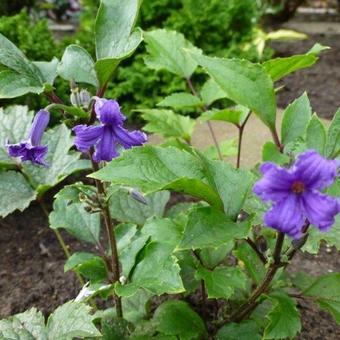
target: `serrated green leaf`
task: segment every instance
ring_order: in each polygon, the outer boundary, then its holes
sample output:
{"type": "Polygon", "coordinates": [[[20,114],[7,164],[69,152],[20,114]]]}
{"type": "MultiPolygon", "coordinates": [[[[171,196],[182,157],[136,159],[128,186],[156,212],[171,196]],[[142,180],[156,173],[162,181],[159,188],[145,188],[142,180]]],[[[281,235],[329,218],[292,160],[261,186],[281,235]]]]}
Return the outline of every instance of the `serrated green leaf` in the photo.
{"type": "Polygon", "coordinates": [[[58,74],[66,80],[73,80],[80,83],[86,83],[95,86],[98,84],[96,73],[93,60],[91,56],[86,50],[79,46],[75,45],[69,45],[66,49],[58,66],[58,74]]]}
{"type": "Polygon", "coordinates": [[[100,332],[97,329],[92,322],[94,317],[90,314],[91,308],[84,304],[71,301],[57,308],[53,314],[48,318],[47,325],[48,339],[68,340],[77,337],[97,337],[101,336],[100,332]]]}
{"type": "Polygon", "coordinates": [[[233,240],[245,238],[249,231],[250,224],[248,221],[240,223],[233,222],[223,213],[210,207],[199,208],[194,208],[189,214],[187,224],[185,228],[182,240],[178,248],[181,249],[199,249],[213,247],[218,247],[233,240]]]}
{"type": "Polygon", "coordinates": [[[272,309],[267,316],[269,322],[265,329],[264,334],[264,339],[279,339],[294,338],[301,329],[300,315],[296,307],[296,304],[294,300],[286,294],[282,292],[277,292],[267,296],[274,304],[272,309]]]}
{"type": "Polygon", "coordinates": [[[141,0],[127,0],[123,1],[117,0],[102,0],[98,12],[95,25],[95,38],[97,62],[95,66],[100,85],[104,85],[110,78],[115,69],[121,61],[131,55],[142,41],[142,32],[138,30],[133,31],[138,15],[139,9],[141,4],[141,0]]]}
{"type": "Polygon", "coordinates": [[[179,92],[181,93],[174,93],[166,97],[160,102],[156,106],[171,107],[175,109],[190,107],[196,107],[202,105],[200,99],[193,95],[189,93],[183,92],[179,92]]]}
{"type": "Polygon", "coordinates": [[[216,82],[212,79],[208,79],[204,84],[202,88],[200,93],[203,101],[205,105],[209,106],[210,105],[214,102],[220,99],[227,98],[226,94],[216,82]]]}
{"type": "Polygon", "coordinates": [[[50,62],[40,62],[42,61],[33,62],[34,65],[40,70],[44,84],[46,83],[52,86],[57,75],[57,69],[59,61],[55,56],[50,62]]]}
{"type": "Polygon", "coordinates": [[[164,69],[181,77],[185,78],[189,78],[195,70],[197,66],[197,62],[186,53],[187,50],[192,51],[198,54],[202,51],[194,46],[179,32],[162,29],[157,29],[149,32],[144,32],[146,47],[148,54],[145,58],[145,63],[149,68],[157,70],[164,69]]]}
{"type": "Polygon", "coordinates": [[[213,110],[207,111],[202,114],[199,119],[203,121],[223,121],[231,123],[240,126],[242,125],[250,112],[249,109],[241,105],[234,106],[236,107],[220,110],[213,110]]]}
{"type": "MultiPolygon", "coordinates": [[[[226,140],[220,143],[219,144],[219,149],[223,157],[227,157],[236,155],[237,154],[237,150],[236,141],[233,139],[229,139],[231,140],[226,140]]],[[[203,151],[203,154],[208,158],[212,160],[219,160],[219,154],[215,145],[211,145],[203,151]]]]}
{"type": "Polygon", "coordinates": [[[31,201],[35,200],[36,196],[35,192],[24,177],[20,172],[10,171],[0,171],[0,195],[1,199],[0,208],[0,216],[4,217],[11,213],[17,209],[21,211],[25,210],[29,205],[31,201]]]}
{"type": "Polygon", "coordinates": [[[62,228],[68,231],[72,235],[78,239],[82,241],[91,243],[95,244],[99,241],[100,229],[100,217],[99,213],[93,213],[91,214],[85,211],[85,205],[81,203],[75,203],[69,204],[70,202],[61,198],[59,198],[54,201],[53,206],[53,211],[50,213],[49,218],[50,227],[53,229],[58,229],[62,228]]]}
{"type": "Polygon", "coordinates": [[[94,283],[98,282],[102,282],[108,278],[108,273],[105,262],[102,258],[98,256],[95,256],[85,261],[77,266],[76,270],[86,278],[92,282],[94,283]]]}
{"type": "Polygon", "coordinates": [[[226,258],[227,254],[231,251],[234,246],[234,243],[235,242],[231,241],[218,247],[214,248],[205,248],[200,250],[199,252],[199,256],[203,263],[204,267],[211,269],[215,268],[218,265],[226,258]]]}
{"type": "Polygon", "coordinates": [[[312,111],[308,97],[305,92],[302,96],[297,99],[286,108],[283,114],[282,124],[281,129],[281,138],[284,145],[289,143],[300,137],[305,134],[307,126],[312,115],[312,111]]]}
{"type": "Polygon", "coordinates": [[[159,332],[166,335],[175,335],[179,337],[179,339],[198,339],[206,336],[207,332],[204,323],[198,314],[191,309],[189,305],[186,302],[175,300],[171,301],[168,301],[160,305],[155,312],[153,319],[156,324],[156,327],[159,332]]]}
{"type": "Polygon", "coordinates": [[[163,216],[166,205],[170,197],[170,193],[166,191],[157,192],[152,194],[146,195],[145,198],[147,204],[143,204],[135,200],[126,190],[117,188],[115,190],[114,187],[110,194],[110,197],[108,202],[110,211],[112,218],[113,218],[121,222],[129,222],[134,223],[138,225],[143,225],[149,217],[155,216],[159,217],[163,216]]]}
{"type": "Polygon", "coordinates": [[[220,329],[217,334],[217,340],[261,340],[261,336],[259,332],[259,328],[255,322],[251,320],[247,320],[240,323],[229,323],[220,329]]]}
{"type": "Polygon", "coordinates": [[[166,138],[173,137],[183,138],[186,141],[190,141],[193,131],[195,124],[195,120],[187,116],[184,116],[177,114],[170,110],[148,109],[150,110],[140,110],[142,113],[142,118],[148,122],[143,128],[147,132],[159,134],[166,138]]]}
{"type": "Polygon", "coordinates": [[[131,282],[138,287],[144,288],[158,295],[166,293],[169,294],[176,294],[184,291],[183,283],[179,274],[180,270],[177,260],[172,254],[173,246],[165,243],[155,242],[150,242],[145,248],[143,252],[143,257],[134,269],[131,282]]]}
{"type": "Polygon", "coordinates": [[[311,119],[307,127],[306,136],[306,145],[308,149],[313,149],[317,151],[322,155],[324,155],[325,148],[327,139],[327,135],[326,130],[323,124],[316,114],[314,114],[311,119]]]}
{"type": "Polygon", "coordinates": [[[64,266],[64,272],[66,272],[77,267],[79,265],[91,259],[96,256],[95,254],[86,252],[76,252],[72,254],[70,258],[67,259],[64,266]]]}
{"type": "Polygon", "coordinates": [[[232,59],[214,58],[190,53],[193,57],[210,75],[226,94],[228,98],[239,104],[247,107],[253,111],[270,129],[274,130],[276,119],[276,102],[273,84],[271,79],[262,66],[258,64],[254,64],[246,60],[232,59]]]}
{"type": "Polygon", "coordinates": [[[267,161],[273,162],[282,165],[289,163],[290,159],[287,155],[280,152],[277,147],[273,142],[269,141],[264,144],[262,151],[262,159],[264,162],[267,161]]]}
{"type": "Polygon", "coordinates": [[[335,114],[328,130],[328,136],[327,140],[325,153],[326,153],[327,158],[333,158],[339,155],[340,149],[340,108],[335,114]]]}
{"type": "Polygon", "coordinates": [[[171,189],[175,191],[182,192],[205,200],[214,206],[220,208],[222,204],[220,197],[217,194],[206,182],[202,166],[197,158],[190,154],[172,147],[165,148],[147,145],[147,146],[132,149],[124,152],[120,157],[113,160],[105,167],[99,171],[90,175],[90,177],[132,187],[137,187],[147,194],[153,192],[166,189],[171,189]]]}
{"type": "Polygon", "coordinates": [[[200,279],[204,280],[207,290],[209,298],[220,298],[229,299],[234,293],[236,289],[245,289],[247,277],[239,268],[231,267],[217,267],[212,271],[202,267],[200,267],[196,274],[197,279],[200,279]]]}

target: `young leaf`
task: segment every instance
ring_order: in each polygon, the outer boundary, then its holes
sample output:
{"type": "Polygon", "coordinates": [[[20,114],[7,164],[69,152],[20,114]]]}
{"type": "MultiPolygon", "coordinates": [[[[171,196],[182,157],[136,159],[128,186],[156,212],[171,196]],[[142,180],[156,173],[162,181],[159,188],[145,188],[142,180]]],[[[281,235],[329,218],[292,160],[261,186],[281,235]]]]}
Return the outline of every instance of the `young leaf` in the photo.
{"type": "Polygon", "coordinates": [[[58,66],[58,74],[66,80],[73,80],[80,83],[86,83],[95,86],[97,86],[98,81],[97,80],[95,68],[93,59],[87,51],[81,47],[76,45],[69,45],[66,49],[60,62],[58,66]]]}
{"type": "Polygon", "coordinates": [[[69,232],[72,235],[81,241],[87,242],[95,244],[99,241],[100,227],[100,217],[99,213],[95,213],[91,214],[85,211],[85,206],[81,203],[77,203],[69,204],[69,201],[59,198],[54,201],[53,206],[53,211],[50,213],[49,218],[50,227],[53,229],[58,229],[63,228],[69,232]]]}
{"type": "Polygon", "coordinates": [[[143,225],[149,217],[155,216],[159,217],[163,216],[166,205],[170,197],[169,192],[165,191],[158,192],[145,196],[146,204],[143,204],[137,201],[125,190],[117,188],[112,188],[112,192],[110,189],[110,197],[108,203],[112,218],[113,218],[121,222],[129,222],[134,223],[138,225],[143,225]]]}
{"type": "Polygon", "coordinates": [[[203,263],[204,267],[211,269],[215,268],[218,265],[224,260],[229,252],[233,249],[234,245],[234,241],[233,240],[231,241],[226,243],[218,247],[212,248],[205,248],[200,250],[199,255],[199,256],[203,263]]]}
{"type": "Polygon", "coordinates": [[[148,309],[148,303],[152,295],[151,293],[143,289],[139,289],[135,294],[129,297],[124,297],[122,300],[122,304],[124,312],[124,318],[130,322],[137,324],[136,323],[147,317],[148,309]]]}
{"type": "Polygon", "coordinates": [[[312,114],[312,111],[308,97],[305,92],[302,96],[297,99],[286,108],[284,112],[283,117],[281,129],[281,138],[284,145],[294,141],[296,139],[305,133],[307,126],[312,114]]]}
{"type": "MultiPolygon", "coordinates": [[[[223,157],[235,156],[237,153],[237,147],[235,139],[229,139],[231,140],[226,140],[220,143],[219,144],[219,149],[223,157]]],[[[215,160],[219,160],[219,154],[215,145],[211,145],[203,151],[203,153],[208,159],[215,160]]]]}
{"type": "Polygon", "coordinates": [[[317,151],[322,155],[324,155],[325,148],[326,144],[327,136],[326,130],[323,124],[317,116],[318,115],[314,114],[311,119],[307,127],[306,138],[306,145],[308,149],[313,149],[317,151]]]}
{"type": "Polygon", "coordinates": [[[150,242],[145,248],[143,252],[143,256],[139,263],[136,266],[132,274],[132,284],[138,287],[147,289],[155,294],[160,295],[165,293],[170,294],[176,294],[184,291],[183,283],[179,274],[180,270],[177,260],[172,254],[173,246],[166,243],[154,242],[150,242]]]}
{"type": "Polygon", "coordinates": [[[142,32],[139,30],[133,30],[138,16],[139,9],[141,4],[141,0],[102,0],[98,12],[95,25],[95,40],[97,61],[95,65],[100,85],[104,85],[108,81],[120,61],[130,56],[142,41],[142,32]]]}
{"type": "Polygon", "coordinates": [[[326,155],[328,158],[332,158],[337,157],[340,151],[340,108],[335,114],[328,131],[328,135],[326,147],[326,155]]]}
{"type": "Polygon", "coordinates": [[[1,198],[0,211],[0,216],[4,217],[11,213],[17,209],[21,211],[25,210],[29,205],[31,201],[35,200],[36,196],[36,193],[24,177],[20,172],[12,171],[0,171],[0,194],[1,198]]]}
{"type": "Polygon", "coordinates": [[[220,99],[226,98],[227,96],[226,94],[221,88],[214,80],[210,78],[204,84],[202,88],[200,93],[203,101],[205,105],[209,106],[210,105],[214,102],[220,99]]]}
{"type": "Polygon", "coordinates": [[[81,274],[87,279],[94,283],[97,282],[101,282],[107,279],[108,278],[108,274],[107,270],[106,265],[102,257],[98,256],[95,256],[85,261],[77,266],[76,270],[81,274]]]}
{"type": "Polygon", "coordinates": [[[313,297],[319,306],[323,309],[327,310],[334,318],[339,325],[340,323],[340,298],[339,294],[340,278],[340,273],[331,273],[320,277],[306,289],[302,293],[303,295],[313,297]]]}
{"type": "Polygon", "coordinates": [[[144,61],[149,68],[157,70],[164,69],[181,77],[185,78],[189,78],[195,70],[197,66],[197,62],[184,51],[187,50],[200,54],[201,50],[193,46],[182,34],[175,31],[170,31],[163,29],[157,29],[149,32],[144,32],[146,47],[148,54],[144,61]]]}
{"type": "Polygon", "coordinates": [[[166,138],[173,137],[177,137],[183,139],[190,142],[194,127],[196,123],[195,120],[187,116],[176,114],[170,110],[166,110],[150,109],[148,110],[140,110],[142,113],[142,118],[148,122],[143,129],[150,133],[156,133],[166,138]]]}
{"type": "Polygon", "coordinates": [[[105,167],[97,172],[90,175],[90,177],[132,187],[139,187],[143,192],[148,193],[166,189],[171,189],[191,195],[205,200],[214,206],[221,208],[222,204],[220,197],[217,194],[206,182],[203,170],[199,160],[190,154],[172,147],[165,148],[147,145],[143,147],[135,148],[125,151],[122,156],[113,160],[105,167]]]}
{"type": "Polygon", "coordinates": [[[71,255],[71,256],[65,263],[64,268],[64,272],[66,272],[77,267],[78,266],[86,262],[96,256],[95,254],[86,252],[75,252],[75,253],[71,255]]]}
{"type": "Polygon", "coordinates": [[[160,305],[155,312],[153,319],[156,324],[156,327],[159,332],[166,335],[173,335],[178,337],[181,339],[196,339],[204,338],[207,334],[205,326],[202,320],[197,313],[192,310],[187,303],[182,301],[174,300],[172,301],[168,301],[160,305]]]}
{"type": "Polygon", "coordinates": [[[274,89],[272,81],[261,65],[252,63],[246,60],[217,58],[209,57],[191,53],[193,57],[210,75],[226,94],[229,99],[250,109],[271,129],[275,129],[276,113],[276,103],[274,89]]]}
{"type": "Polygon", "coordinates": [[[217,340],[250,340],[248,339],[257,340],[261,340],[261,336],[259,332],[259,329],[255,321],[250,320],[239,323],[229,323],[220,329],[217,334],[217,340]]]}
{"type": "Polygon", "coordinates": [[[211,271],[200,266],[196,274],[196,279],[203,279],[205,283],[207,290],[209,298],[220,298],[229,299],[234,293],[236,289],[246,289],[246,284],[247,278],[245,274],[238,268],[232,267],[217,267],[211,271]]]}
{"type": "Polygon", "coordinates": [[[274,162],[280,165],[288,164],[290,160],[289,156],[286,155],[280,152],[277,147],[273,142],[269,141],[264,144],[262,151],[262,159],[265,163],[265,161],[269,161],[274,162]]]}
{"type": "Polygon", "coordinates": [[[45,84],[53,85],[55,79],[57,75],[57,69],[59,62],[59,60],[55,57],[49,62],[33,62],[33,64],[40,70],[42,77],[44,85],[45,84]]]}
{"type": "Polygon", "coordinates": [[[46,328],[49,339],[70,339],[78,337],[80,338],[89,337],[97,337],[101,336],[100,332],[96,328],[93,323],[94,316],[90,314],[91,308],[84,304],[71,301],[57,308],[55,311],[48,319],[46,328]]]}
{"type": "Polygon", "coordinates": [[[294,300],[286,294],[282,292],[277,292],[267,296],[274,304],[272,309],[267,316],[269,322],[265,329],[264,334],[264,339],[277,339],[294,338],[301,329],[300,315],[296,307],[296,304],[294,300]]]}
{"type": "Polygon", "coordinates": [[[246,237],[249,231],[250,223],[247,221],[240,223],[233,222],[223,213],[210,207],[203,207],[199,208],[194,208],[189,214],[187,224],[185,228],[182,240],[178,248],[181,249],[199,249],[213,247],[215,248],[232,241],[246,237]]]}
{"type": "Polygon", "coordinates": [[[209,120],[218,121],[223,121],[231,123],[240,126],[243,124],[249,113],[249,109],[241,105],[234,106],[236,107],[220,110],[210,110],[205,112],[200,116],[200,120],[205,121],[211,121],[209,120]]]}
{"type": "Polygon", "coordinates": [[[166,97],[160,102],[156,106],[171,107],[175,109],[190,107],[196,107],[202,105],[200,99],[193,95],[189,93],[184,92],[180,92],[178,93],[174,93],[166,97]]]}

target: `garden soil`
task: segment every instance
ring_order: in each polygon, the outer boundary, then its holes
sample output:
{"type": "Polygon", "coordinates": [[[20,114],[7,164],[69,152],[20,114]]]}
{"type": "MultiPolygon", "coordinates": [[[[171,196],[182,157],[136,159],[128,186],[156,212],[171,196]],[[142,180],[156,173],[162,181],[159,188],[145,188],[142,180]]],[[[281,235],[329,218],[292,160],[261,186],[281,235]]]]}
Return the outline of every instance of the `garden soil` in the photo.
{"type": "MultiPolygon", "coordinates": [[[[65,258],[52,231],[48,227],[48,223],[37,202],[33,204],[23,212],[14,213],[0,222],[0,319],[15,313],[22,312],[28,308],[35,307],[47,315],[59,305],[75,297],[79,291],[80,287],[73,273],[64,273],[63,267],[65,258]]],[[[307,51],[312,44],[317,41],[333,48],[329,52],[325,53],[315,67],[287,77],[284,82],[285,88],[280,92],[278,100],[280,106],[284,107],[306,89],[310,97],[314,110],[324,117],[329,119],[340,105],[340,35],[334,34],[313,34],[310,40],[293,44],[274,44],[280,56],[284,56],[307,51]]],[[[297,339],[316,340],[331,340],[340,339],[340,329],[329,314],[320,310],[310,302],[299,300],[298,307],[302,315],[303,330],[297,339]]],[[[333,248],[322,247],[321,252],[316,256],[300,253],[296,256],[291,266],[291,272],[304,270],[313,275],[319,275],[334,271],[340,271],[339,253],[333,248]]],[[[79,243],[67,235],[63,234],[72,251],[83,249],[79,243]]],[[[200,144],[200,140],[209,138],[198,134],[196,138],[196,144],[200,144]]],[[[253,136],[259,136],[259,130],[254,125],[253,130],[253,136]]],[[[53,192],[51,192],[48,201],[52,201],[53,192]]],[[[264,140],[261,135],[258,140],[264,140]]]]}

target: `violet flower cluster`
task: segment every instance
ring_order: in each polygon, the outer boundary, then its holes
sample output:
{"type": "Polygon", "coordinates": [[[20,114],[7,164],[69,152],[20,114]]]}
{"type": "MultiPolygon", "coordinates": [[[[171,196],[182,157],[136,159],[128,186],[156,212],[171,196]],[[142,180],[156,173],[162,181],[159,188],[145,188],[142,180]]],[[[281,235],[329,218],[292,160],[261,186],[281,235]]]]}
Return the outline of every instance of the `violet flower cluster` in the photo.
{"type": "Polygon", "coordinates": [[[300,238],[303,234],[303,226],[307,220],[322,231],[327,231],[335,223],[335,217],[340,211],[340,201],[336,198],[327,195],[321,192],[335,181],[340,163],[338,160],[328,160],[319,155],[315,150],[308,150],[300,155],[296,161],[289,169],[278,166],[270,162],[263,163],[260,169],[264,176],[255,185],[253,190],[262,200],[273,202],[273,207],[264,215],[264,221],[266,225],[287,234],[296,239],[300,238]]]}
{"type": "Polygon", "coordinates": [[[95,152],[93,156],[94,161],[98,162],[103,161],[110,161],[119,155],[117,148],[118,144],[127,149],[133,146],[139,146],[146,142],[147,138],[146,134],[140,131],[134,131],[130,132],[123,127],[123,124],[126,118],[121,111],[117,101],[98,98],[95,103],[94,109],[100,124],[91,126],[83,125],[78,125],[73,128],[76,136],[75,140],[75,144],[78,150],[82,152],[86,152],[90,150],[91,147],[95,147],[95,152]]]}
{"type": "Polygon", "coordinates": [[[9,144],[8,141],[6,145],[8,153],[11,157],[19,157],[23,161],[30,161],[34,164],[40,165],[47,166],[47,165],[44,159],[48,151],[48,147],[41,144],[41,140],[44,132],[49,122],[50,117],[50,113],[45,110],[40,110],[35,116],[32,125],[28,138],[16,144],[9,144]]]}

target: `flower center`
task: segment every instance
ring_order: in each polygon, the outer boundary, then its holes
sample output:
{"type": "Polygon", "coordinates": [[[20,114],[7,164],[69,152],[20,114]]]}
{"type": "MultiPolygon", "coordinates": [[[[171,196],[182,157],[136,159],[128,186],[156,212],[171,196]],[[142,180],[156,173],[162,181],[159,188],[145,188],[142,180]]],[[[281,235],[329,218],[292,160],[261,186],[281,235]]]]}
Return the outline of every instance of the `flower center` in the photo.
{"type": "Polygon", "coordinates": [[[298,194],[302,194],[304,192],[305,188],[305,187],[304,183],[300,182],[301,181],[297,181],[293,183],[291,188],[294,193],[298,194]]]}

